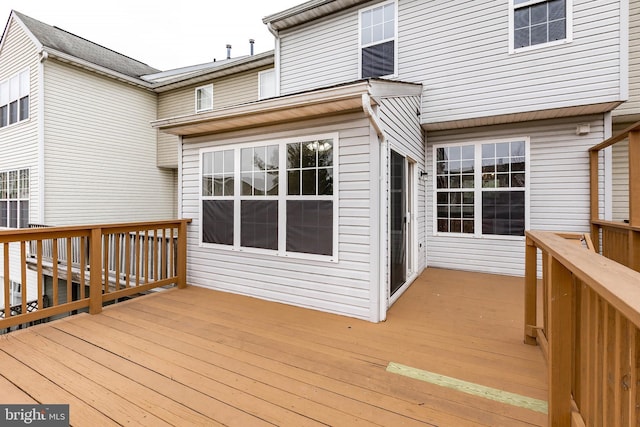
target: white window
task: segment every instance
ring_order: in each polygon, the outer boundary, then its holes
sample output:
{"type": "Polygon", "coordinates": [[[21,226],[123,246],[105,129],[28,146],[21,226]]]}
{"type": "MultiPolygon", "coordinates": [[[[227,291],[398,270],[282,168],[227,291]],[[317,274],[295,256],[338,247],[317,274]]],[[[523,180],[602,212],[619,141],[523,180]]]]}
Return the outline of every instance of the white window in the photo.
{"type": "Polygon", "coordinates": [[[29,103],[30,81],[29,70],[25,70],[20,73],[16,74],[7,80],[0,82],[0,129],[7,126],[29,119],[29,103]]]}
{"type": "Polygon", "coordinates": [[[324,136],[211,149],[201,151],[201,243],[239,250],[250,250],[284,256],[309,257],[320,259],[337,259],[337,197],[334,180],[335,173],[334,152],[335,136],[324,136]]]}
{"type": "Polygon", "coordinates": [[[434,174],[435,178],[435,233],[456,233],[462,235],[484,236],[488,235],[511,236],[523,236],[528,223],[528,139],[515,139],[510,141],[492,142],[438,146],[434,148],[435,168],[434,174]]]}
{"type": "Polygon", "coordinates": [[[571,41],[571,21],[572,0],[511,0],[510,9],[510,47],[512,51],[532,46],[545,45],[551,43],[571,41]]]}
{"type": "Polygon", "coordinates": [[[0,228],[24,228],[28,227],[29,219],[29,169],[21,169],[15,170],[0,172],[0,228]]]}
{"type": "Polygon", "coordinates": [[[213,109],[213,86],[211,83],[210,85],[202,86],[195,89],[196,107],[196,112],[208,111],[213,109]]]}
{"type": "Polygon", "coordinates": [[[387,2],[360,11],[360,56],[361,78],[389,76],[397,75],[397,27],[396,23],[397,7],[395,2],[387,2]]]}
{"type": "Polygon", "coordinates": [[[274,69],[269,69],[259,73],[259,99],[264,99],[274,97],[276,96],[276,88],[275,73],[274,69]]]}

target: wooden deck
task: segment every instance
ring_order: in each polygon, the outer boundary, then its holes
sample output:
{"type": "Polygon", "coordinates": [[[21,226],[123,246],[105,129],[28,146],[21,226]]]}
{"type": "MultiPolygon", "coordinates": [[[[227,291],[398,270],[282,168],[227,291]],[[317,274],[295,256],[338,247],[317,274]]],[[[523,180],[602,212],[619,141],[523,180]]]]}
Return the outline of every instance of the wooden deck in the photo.
{"type": "Polygon", "coordinates": [[[71,425],[177,425],[290,425],[374,425],[501,426],[546,425],[545,414],[388,372],[385,368],[392,362],[545,401],[547,391],[545,363],[539,348],[522,344],[523,316],[523,279],[431,269],[427,270],[390,310],[387,322],[379,324],[193,287],[158,293],[105,308],[100,315],[83,314],[0,336],[0,403],[70,403],[71,425]]]}

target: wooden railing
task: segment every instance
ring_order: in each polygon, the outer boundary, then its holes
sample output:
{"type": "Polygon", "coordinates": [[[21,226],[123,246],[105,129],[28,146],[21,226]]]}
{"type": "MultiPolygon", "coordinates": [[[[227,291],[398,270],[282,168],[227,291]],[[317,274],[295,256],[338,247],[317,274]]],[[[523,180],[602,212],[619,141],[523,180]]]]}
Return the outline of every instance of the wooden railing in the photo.
{"type": "Polygon", "coordinates": [[[640,421],[639,413],[640,395],[638,391],[640,375],[640,274],[620,264],[576,244],[562,236],[550,232],[530,231],[526,233],[525,298],[525,342],[532,344],[539,343],[547,359],[549,396],[549,426],[610,426],[615,427],[636,426],[640,421]],[[538,315],[537,299],[539,290],[542,294],[542,316],[538,315]],[[541,254],[542,284],[538,279],[539,250],[541,254]]]}
{"type": "Polygon", "coordinates": [[[105,303],[163,286],[174,284],[181,288],[186,286],[186,227],[190,220],[172,220],[151,222],[82,226],[36,228],[0,231],[0,241],[3,257],[1,276],[5,277],[2,285],[4,302],[12,301],[10,281],[18,278],[22,286],[22,303],[19,310],[7,310],[0,322],[0,330],[65,313],[88,308],[91,314],[99,313],[105,303]],[[52,295],[46,295],[44,289],[44,272],[52,278],[52,295]],[[26,305],[30,300],[37,301],[37,310],[28,313],[26,305]],[[45,308],[44,299],[49,299],[49,306],[45,308]],[[45,254],[45,247],[50,248],[50,254],[45,254]],[[32,269],[36,275],[28,274],[32,269]]]}
{"type": "Polygon", "coordinates": [[[640,123],[636,123],[613,137],[595,146],[590,149],[591,203],[591,233],[595,246],[600,249],[603,255],[639,272],[640,270],[640,123]],[[599,207],[600,203],[599,186],[601,178],[599,174],[599,152],[625,140],[628,140],[628,162],[629,178],[628,189],[629,217],[628,222],[621,222],[607,221],[600,219],[599,207]]]}

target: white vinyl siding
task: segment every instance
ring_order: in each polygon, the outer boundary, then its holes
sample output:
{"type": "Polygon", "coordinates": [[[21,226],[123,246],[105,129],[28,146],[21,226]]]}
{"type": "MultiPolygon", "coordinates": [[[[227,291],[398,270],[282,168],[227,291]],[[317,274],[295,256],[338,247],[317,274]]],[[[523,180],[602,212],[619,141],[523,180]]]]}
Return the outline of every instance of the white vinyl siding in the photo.
{"type": "Polygon", "coordinates": [[[190,256],[188,267],[188,283],[336,313],[375,321],[377,314],[377,305],[371,302],[377,297],[376,285],[377,277],[377,217],[374,213],[379,203],[370,183],[378,180],[377,163],[370,158],[377,153],[378,143],[369,121],[359,113],[338,118],[314,120],[287,126],[281,126],[187,140],[183,143],[182,216],[194,219],[188,230],[188,249],[190,256]],[[339,198],[338,233],[339,258],[336,262],[320,261],[205,247],[201,246],[199,216],[200,200],[200,150],[261,141],[281,140],[308,135],[336,134],[335,148],[339,167],[338,190],[339,198]]]}
{"type": "MultiPolygon", "coordinates": [[[[507,1],[478,0],[471,2],[444,1],[440,2],[398,0],[398,80],[424,83],[421,121],[425,125],[485,117],[488,125],[491,117],[604,103],[614,103],[621,100],[620,35],[620,2],[616,0],[589,1],[573,0],[573,42],[509,55],[509,15],[507,1]]],[[[281,32],[281,93],[286,94],[358,79],[358,9],[350,9],[345,12],[281,32]]],[[[527,118],[533,119],[544,117],[537,113],[527,118]]]]}
{"type": "Polygon", "coordinates": [[[45,220],[48,225],[152,220],[173,218],[175,201],[174,196],[174,172],[156,167],[156,131],[148,124],[156,118],[156,94],[49,59],[45,64],[45,94],[47,105],[45,116],[45,173],[46,179],[45,220]]]}
{"type": "MultiPolygon", "coordinates": [[[[611,164],[612,166],[612,195],[611,199],[612,203],[612,221],[622,221],[629,220],[629,151],[628,138],[611,146],[612,160],[611,164]]],[[[613,135],[617,134],[634,123],[620,123],[614,125],[613,135]]]]}
{"type": "MultiPolygon", "coordinates": [[[[427,135],[428,171],[433,170],[433,147],[442,144],[467,143],[528,137],[530,142],[530,181],[529,186],[530,200],[529,221],[530,229],[564,232],[589,232],[589,173],[588,148],[602,141],[604,137],[604,124],[602,115],[532,122],[523,124],[492,126],[453,131],[432,132],[427,135]],[[588,135],[576,136],[575,130],[578,123],[589,123],[591,131],[588,135]]],[[[427,180],[428,266],[501,274],[524,275],[524,239],[504,238],[497,236],[474,238],[440,235],[434,235],[433,224],[434,206],[433,177],[430,173],[427,180]]]]}
{"type": "MultiPolygon", "coordinates": [[[[211,82],[215,87],[215,95],[214,108],[216,109],[258,100],[259,92],[258,73],[265,69],[259,69],[217,79],[211,82]]],[[[158,119],[194,114],[194,90],[203,84],[196,84],[158,94],[158,119]]],[[[177,136],[158,132],[158,167],[177,168],[178,164],[178,143],[179,139],[177,136]]]]}
{"type": "Polygon", "coordinates": [[[325,86],[357,80],[359,76],[359,44],[358,9],[324,19],[318,20],[281,33],[280,53],[280,94],[285,95],[325,86]]]}
{"type": "Polygon", "coordinates": [[[632,115],[637,115],[631,120],[635,121],[640,119],[640,0],[629,0],[629,100],[614,110],[613,112],[614,120],[617,116],[632,115]]]}
{"type": "MultiPolygon", "coordinates": [[[[0,128],[0,171],[4,171],[20,169],[30,169],[30,186],[29,203],[30,217],[28,222],[38,222],[38,217],[40,188],[39,187],[38,160],[39,153],[38,144],[38,62],[38,54],[35,46],[19,24],[12,20],[8,25],[0,54],[0,82],[29,69],[29,119],[16,125],[0,128]]],[[[16,280],[13,276],[11,280],[16,280]]]]}

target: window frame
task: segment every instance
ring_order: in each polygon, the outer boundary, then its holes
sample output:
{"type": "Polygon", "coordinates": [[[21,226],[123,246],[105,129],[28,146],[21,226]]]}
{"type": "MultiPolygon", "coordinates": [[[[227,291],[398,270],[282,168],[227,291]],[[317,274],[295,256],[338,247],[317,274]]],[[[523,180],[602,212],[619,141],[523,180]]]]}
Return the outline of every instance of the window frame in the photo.
{"type": "Polygon", "coordinates": [[[275,72],[275,68],[271,68],[258,72],[258,99],[260,100],[272,98],[277,96],[276,83],[275,76],[276,78],[275,72]],[[266,75],[271,72],[273,76],[273,96],[263,96],[262,91],[263,82],[262,80],[264,75],[266,75]]]}
{"type": "Polygon", "coordinates": [[[513,54],[522,53],[543,48],[557,46],[573,42],[573,0],[566,0],[565,33],[565,38],[560,40],[556,40],[548,42],[531,45],[519,48],[515,48],[514,40],[515,30],[514,15],[516,10],[521,8],[528,7],[541,3],[545,3],[551,0],[530,0],[516,5],[513,0],[509,0],[509,34],[508,32],[509,42],[508,44],[509,54],[513,54]]]}
{"type": "Polygon", "coordinates": [[[205,112],[213,110],[214,100],[214,87],[213,83],[205,85],[199,86],[195,88],[195,112],[198,113],[205,112]],[[199,109],[199,99],[200,91],[206,89],[210,89],[211,93],[211,99],[210,106],[206,108],[199,109]]]}
{"type": "Polygon", "coordinates": [[[394,69],[393,74],[384,75],[375,77],[365,77],[368,78],[396,78],[398,75],[398,18],[398,2],[395,0],[390,0],[360,9],[359,8],[358,15],[358,74],[359,78],[362,78],[362,55],[364,48],[373,46],[392,41],[394,42],[394,69]],[[362,26],[363,22],[362,17],[363,13],[378,8],[386,6],[393,3],[394,7],[394,34],[392,38],[386,38],[374,43],[363,44],[362,39],[362,26]]]}
{"type": "Polygon", "coordinates": [[[199,169],[198,173],[199,247],[228,251],[295,259],[337,263],[339,259],[339,193],[338,189],[339,181],[338,177],[339,172],[338,157],[339,137],[338,133],[325,133],[286,138],[268,139],[260,140],[244,143],[216,145],[199,149],[198,154],[199,169]],[[316,141],[331,139],[333,144],[333,195],[288,195],[287,178],[287,144],[316,141]],[[287,251],[287,202],[291,200],[330,200],[333,204],[333,218],[332,255],[324,255],[287,251]],[[278,195],[243,196],[241,192],[241,154],[243,149],[278,145],[278,195]],[[242,200],[275,200],[278,204],[278,250],[241,246],[241,208],[242,200]],[[234,196],[203,196],[203,154],[213,152],[234,150],[234,196]],[[203,211],[203,200],[234,200],[234,223],[233,244],[229,245],[204,242],[203,211]]]}
{"type": "Polygon", "coordinates": [[[460,237],[470,239],[506,240],[517,241],[525,241],[525,236],[502,235],[492,234],[482,234],[482,193],[489,191],[503,192],[516,191],[523,191],[525,203],[525,231],[530,229],[531,208],[530,203],[531,186],[530,155],[530,137],[514,137],[508,138],[473,140],[452,143],[434,144],[432,148],[432,196],[432,236],[437,237],[460,237]],[[439,192],[451,192],[451,189],[437,189],[437,148],[460,147],[462,146],[474,146],[474,187],[465,189],[460,186],[459,192],[474,192],[474,233],[452,232],[438,232],[437,197],[439,192]],[[486,188],[482,186],[482,144],[497,144],[510,142],[525,142],[525,187],[486,188]]]}
{"type": "Polygon", "coordinates": [[[2,187],[0,187],[0,202],[6,202],[7,204],[6,209],[7,223],[4,224],[0,223],[0,229],[14,229],[27,228],[29,223],[31,211],[31,203],[30,199],[31,189],[31,173],[30,168],[19,168],[21,169],[1,170],[0,174],[5,174],[6,178],[5,182],[7,197],[5,198],[2,197],[2,187]],[[16,173],[17,186],[16,191],[17,197],[11,197],[10,190],[9,177],[12,172],[16,173]],[[16,223],[17,227],[12,227],[11,222],[12,218],[10,214],[11,210],[10,206],[10,202],[17,202],[16,212],[17,214],[16,223]],[[27,202],[27,209],[26,227],[20,227],[22,221],[23,223],[22,210],[22,202],[27,202]],[[22,185],[22,172],[26,171],[26,175],[28,182],[26,192],[22,185]]]}
{"type": "Polygon", "coordinates": [[[21,123],[30,121],[31,115],[31,79],[30,68],[28,67],[1,81],[0,82],[0,114],[4,114],[4,120],[0,116],[0,130],[18,125],[21,123]],[[15,103],[15,121],[11,121],[11,110],[15,103]],[[26,117],[24,117],[24,112],[22,108],[24,98],[26,98],[26,117]],[[15,81],[16,88],[12,88],[13,81],[15,81]]]}

